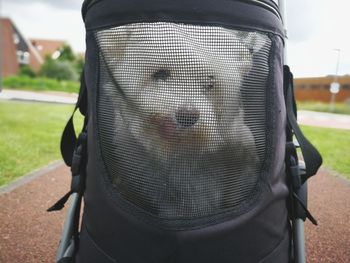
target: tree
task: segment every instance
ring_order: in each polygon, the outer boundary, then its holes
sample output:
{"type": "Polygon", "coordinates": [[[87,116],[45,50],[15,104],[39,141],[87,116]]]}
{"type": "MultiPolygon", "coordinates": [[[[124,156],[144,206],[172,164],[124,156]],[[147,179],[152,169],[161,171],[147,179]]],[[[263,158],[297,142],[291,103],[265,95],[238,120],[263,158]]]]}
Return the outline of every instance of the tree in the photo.
{"type": "Polygon", "coordinates": [[[28,65],[23,65],[21,67],[20,66],[19,75],[24,76],[28,76],[33,78],[37,75],[36,74],[28,65]]]}
{"type": "Polygon", "coordinates": [[[82,70],[84,62],[83,58],[75,55],[71,47],[66,43],[59,51],[59,56],[54,58],[50,56],[46,56],[39,75],[50,78],[54,78],[58,80],[78,80],[82,70]]]}
{"type": "Polygon", "coordinates": [[[74,66],[72,62],[65,60],[55,60],[53,59],[49,56],[47,56],[44,63],[41,68],[40,75],[46,77],[50,78],[54,78],[58,80],[78,80],[79,76],[77,71],[74,66]]]}
{"type": "Polygon", "coordinates": [[[74,65],[79,75],[82,73],[84,66],[85,61],[83,57],[77,57],[76,61],[75,59],[74,65]]]}
{"type": "Polygon", "coordinates": [[[59,50],[60,54],[58,58],[58,60],[63,61],[70,61],[72,62],[76,60],[76,57],[71,47],[67,44],[66,44],[59,50]]]}
{"type": "Polygon", "coordinates": [[[76,71],[78,75],[80,75],[83,69],[84,65],[84,58],[81,56],[75,54],[72,49],[68,44],[66,44],[59,50],[60,54],[59,57],[57,59],[60,61],[68,61],[72,64],[76,71]]]}

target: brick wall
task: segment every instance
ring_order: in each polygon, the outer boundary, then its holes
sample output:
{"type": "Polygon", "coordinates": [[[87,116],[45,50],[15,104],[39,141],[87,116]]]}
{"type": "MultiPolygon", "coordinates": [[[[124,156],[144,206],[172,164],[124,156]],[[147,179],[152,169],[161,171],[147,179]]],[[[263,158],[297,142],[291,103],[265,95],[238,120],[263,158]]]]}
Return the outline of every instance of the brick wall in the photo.
{"type": "MultiPolygon", "coordinates": [[[[331,98],[331,94],[329,90],[331,84],[334,80],[334,76],[326,76],[328,77],[310,78],[299,78],[295,79],[295,91],[296,99],[300,101],[313,101],[330,102],[331,98]]],[[[337,81],[340,85],[340,90],[338,94],[336,94],[336,102],[350,102],[350,76],[347,75],[345,76],[338,77],[337,81]]]]}
{"type": "Polygon", "coordinates": [[[12,25],[11,20],[7,19],[0,19],[0,31],[1,29],[0,36],[1,34],[0,41],[0,55],[1,71],[1,75],[3,76],[16,75],[19,70],[19,65],[17,61],[17,56],[16,52],[17,52],[16,46],[13,39],[13,33],[14,33],[12,25]]]}

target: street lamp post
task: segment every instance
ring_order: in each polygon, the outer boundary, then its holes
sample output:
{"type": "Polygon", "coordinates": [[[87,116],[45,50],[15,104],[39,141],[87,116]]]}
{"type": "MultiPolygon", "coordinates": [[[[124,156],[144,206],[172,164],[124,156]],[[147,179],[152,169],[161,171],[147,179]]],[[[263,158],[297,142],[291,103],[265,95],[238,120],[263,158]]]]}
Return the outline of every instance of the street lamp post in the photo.
{"type": "MultiPolygon", "coordinates": [[[[2,87],[3,79],[2,74],[3,76],[3,67],[4,63],[3,61],[4,57],[3,50],[3,35],[2,22],[0,22],[0,92],[2,92],[2,87]]],[[[1,7],[1,0],[0,1],[0,9],[1,7]]],[[[0,12],[0,16],[1,18],[1,14],[0,12]]]]}
{"type": "MultiPolygon", "coordinates": [[[[294,250],[293,254],[295,263],[305,263],[306,261],[305,239],[304,228],[304,220],[301,218],[296,218],[298,217],[294,218],[293,218],[292,222],[293,230],[293,246],[294,250]]],[[[280,12],[282,17],[285,36],[284,55],[284,65],[287,65],[287,38],[288,40],[287,33],[287,21],[286,12],[287,10],[286,5],[286,1],[288,0],[278,0],[278,4],[280,12]]],[[[306,182],[303,187],[303,188],[305,192],[306,186],[306,182]]],[[[303,190],[299,190],[302,192],[303,190]]]]}
{"type": "Polygon", "coordinates": [[[338,81],[338,76],[340,57],[340,49],[335,49],[333,50],[338,52],[337,58],[335,75],[334,76],[333,81],[330,86],[331,97],[330,104],[330,110],[333,111],[334,111],[336,95],[339,91],[340,89],[340,85],[338,81]]]}
{"type": "MultiPolygon", "coordinates": [[[[3,45],[4,46],[3,42],[4,40],[3,24],[4,23],[0,22],[0,92],[2,92],[3,86],[3,69],[4,63],[3,58],[4,60],[4,53],[3,55],[4,49],[3,45]]],[[[2,1],[0,0],[0,19],[2,16],[2,11],[1,13],[2,7],[2,1]]]]}

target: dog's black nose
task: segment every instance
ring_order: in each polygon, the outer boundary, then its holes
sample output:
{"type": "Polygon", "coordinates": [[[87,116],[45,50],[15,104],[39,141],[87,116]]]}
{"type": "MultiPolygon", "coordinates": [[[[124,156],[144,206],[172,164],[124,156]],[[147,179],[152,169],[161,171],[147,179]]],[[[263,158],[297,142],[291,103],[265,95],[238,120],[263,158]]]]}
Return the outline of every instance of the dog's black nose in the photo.
{"type": "Polygon", "coordinates": [[[190,127],[194,125],[198,120],[200,116],[200,114],[198,110],[196,109],[183,108],[179,108],[176,113],[175,116],[177,123],[183,127],[190,127]]]}

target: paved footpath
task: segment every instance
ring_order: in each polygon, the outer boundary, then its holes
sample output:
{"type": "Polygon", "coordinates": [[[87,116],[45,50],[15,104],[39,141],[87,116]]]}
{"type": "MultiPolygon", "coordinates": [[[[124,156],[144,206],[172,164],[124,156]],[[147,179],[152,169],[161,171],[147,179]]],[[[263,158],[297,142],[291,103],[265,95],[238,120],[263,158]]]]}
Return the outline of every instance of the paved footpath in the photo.
{"type": "Polygon", "coordinates": [[[345,129],[350,130],[350,115],[337,114],[321,112],[305,111],[298,111],[298,123],[307,125],[323,127],[342,129],[345,129]]]}
{"type": "MultiPolygon", "coordinates": [[[[53,91],[41,92],[25,91],[17,90],[5,89],[0,92],[0,100],[23,100],[35,102],[45,102],[56,103],[71,104],[75,104],[77,99],[77,94],[74,94],[62,92],[51,92],[53,91]]],[[[308,111],[298,111],[298,123],[307,125],[325,127],[331,128],[350,129],[350,115],[345,115],[328,113],[308,111]]]]}
{"type": "Polygon", "coordinates": [[[308,208],[318,222],[318,226],[314,226],[308,221],[306,224],[306,242],[308,262],[313,263],[350,263],[350,181],[344,179],[340,177],[333,176],[323,170],[321,170],[317,175],[310,179],[308,185],[309,189],[309,201],[308,208]]]}
{"type": "Polygon", "coordinates": [[[69,186],[69,169],[62,165],[55,169],[34,179],[30,182],[18,187],[10,192],[6,192],[0,193],[0,263],[41,263],[54,262],[55,255],[63,225],[66,208],[59,212],[53,212],[49,213],[45,210],[66,193],[69,186]]]}
{"type": "MultiPolygon", "coordinates": [[[[24,262],[28,263],[49,262],[54,262],[55,255],[66,211],[47,213],[46,209],[67,191],[70,177],[68,168],[61,165],[39,176],[24,184],[17,184],[15,189],[11,188],[2,189],[0,195],[0,263],[11,263],[24,262]]],[[[316,227],[306,222],[306,232],[308,263],[350,263],[350,182],[338,177],[329,175],[326,171],[322,170],[309,182],[309,206],[310,210],[319,222],[319,226],[316,227]]]]}
{"type": "Polygon", "coordinates": [[[0,100],[20,100],[36,102],[60,103],[63,104],[75,104],[77,100],[77,94],[72,93],[58,92],[49,91],[45,92],[43,91],[39,92],[31,91],[27,91],[7,89],[3,89],[0,93],[0,100]]]}
{"type": "MultiPolygon", "coordinates": [[[[5,189],[0,189],[0,263],[11,263],[24,262],[28,263],[49,262],[54,262],[55,255],[64,220],[66,208],[59,212],[46,213],[46,209],[67,192],[70,182],[69,168],[57,164],[53,169],[46,169],[34,174],[5,189]]],[[[319,222],[320,226],[316,227],[306,222],[306,243],[308,259],[308,263],[350,263],[350,182],[338,177],[330,175],[323,169],[320,173],[309,181],[309,209],[319,222]]],[[[302,111],[298,113],[299,124],[313,125],[337,128],[350,129],[350,116],[302,111]]],[[[10,99],[54,102],[55,103],[75,103],[76,95],[28,92],[5,90],[0,94],[0,99],[10,99]]]]}

